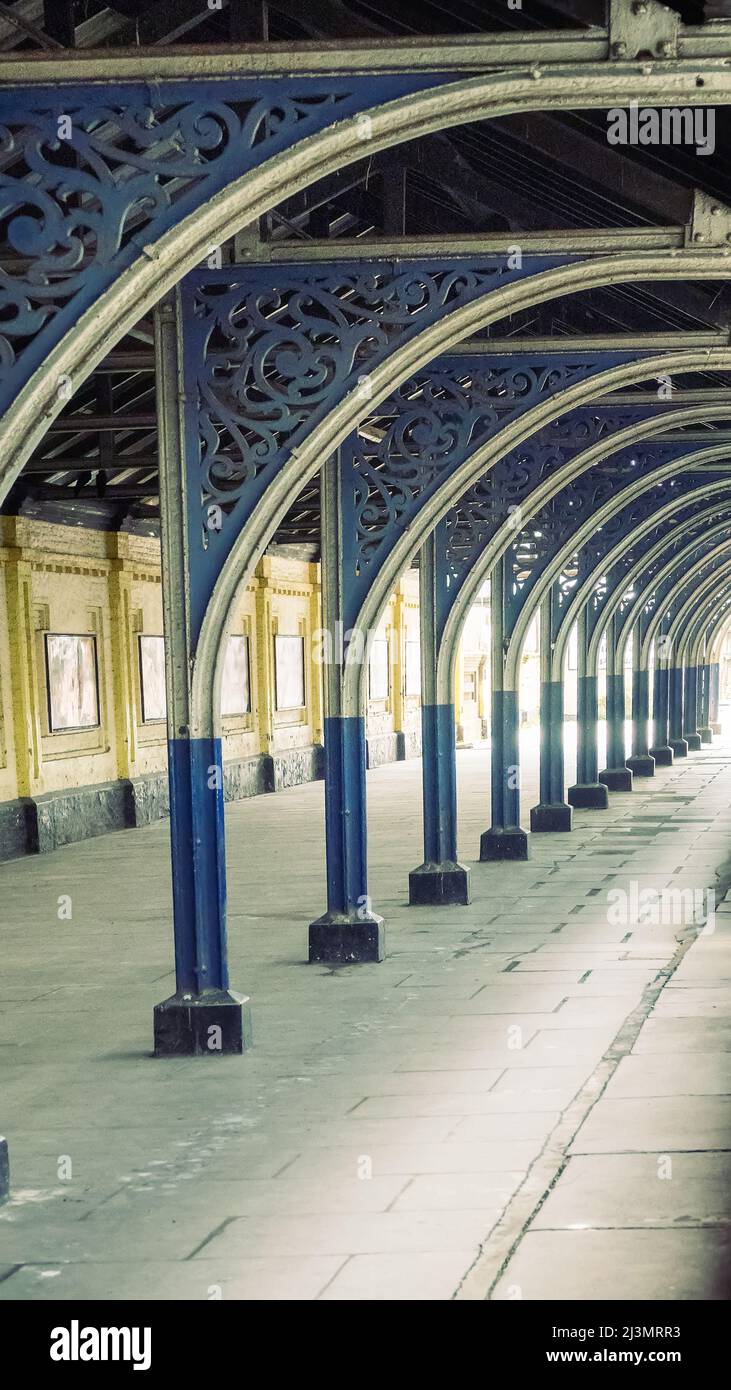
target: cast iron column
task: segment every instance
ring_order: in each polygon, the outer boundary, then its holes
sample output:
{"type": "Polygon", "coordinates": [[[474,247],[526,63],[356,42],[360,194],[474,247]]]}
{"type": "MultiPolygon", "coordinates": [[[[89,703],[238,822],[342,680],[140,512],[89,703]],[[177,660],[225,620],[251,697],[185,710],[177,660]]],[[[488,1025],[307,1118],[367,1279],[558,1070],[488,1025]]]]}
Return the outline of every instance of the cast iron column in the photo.
{"type": "Polygon", "coordinates": [[[720,735],[723,730],[719,721],[720,691],[720,662],[710,662],[709,695],[709,724],[713,734],[720,735]]]}
{"type": "Polygon", "coordinates": [[[607,809],[609,802],[609,792],[607,786],[598,780],[598,697],[596,673],[589,674],[588,663],[589,632],[587,606],[583,606],[577,620],[577,782],[567,790],[567,802],[576,809],[607,809]]]}
{"type": "Polygon", "coordinates": [[[706,658],[707,654],[703,648],[704,659],[698,668],[698,704],[699,732],[703,745],[711,744],[713,740],[713,733],[710,723],[710,693],[711,667],[706,658]]]}
{"type": "MultiPolygon", "coordinates": [[[[343,519],[341,461],[338,455],[325,462],[321,471],[321,579],[325,660],[323,665],[326,865],[327,869],[327,911],[309,926],[309,958],[311,962],[351,963],[381,961],[385,951],[384,920],[372,912],[367,882],[366,768],[365,719],[361,708],[346,709],[344,701],[345,624],[344,619],[344,594],[348,578],[343,565],[343,519]]],[[[360,633],[357,652],[359,660],[367,659],[367,644],[360,633]]]]}
{"type": "Polygon", "coordinates": [[[662,621],[654,642],[654,663],[652,705],[653,727],[653,743],[649,751],[655,760],[656,766],[670,766],[674,760],[674,753],[668,741],[669,733],[669,679],[668,652],[666,646],[668,621],[666,617],[662,621]]]}
{"type": "Polygon", "coordinates": [[[469,869],[457,861],[457,827],[455,711],[452,701],[440,702],[438,698],[437,673],[439,618],[443,575],[440,571],[445,559],[443,523],[439,523],[421,548],[419,560],[421,687],[423,822],[424,862],[409,874],[409,901],[411,905],[434,904],[469,904],[469,869]]]}
{"type": "Polygon", "coordinates": [[[626,763],[625,736],[625,687],[623,666],[619,663],[617,649],[618,634],[616,614],[613,614],[607,625],[606,636],[606,709],[607,739],[607,767],[599,773],[599,780],[607,785],[612,791],[632,791],[633,773],[626,763]]]}
{"type": "Polygon", "coordinates": [[[480,838],[480,861],[509,860],[524,860],[528,858],[528,836],[520,825],[519,707],[517,690],[508,686],[505,679],[505,661],[507,646],[505,627],[505,557],[497,562],[491,576],[492,694],[491,711],[491,826],[480,838]]]}
{"type": "Polygon", "coordinates": [[[573,808],[564,798],[564,702],[563,679],[553,679],[553,611],[554,595],[552,587],[542,600],[540,607],[540,802],[530,812],[530,828],[532,832],[571,831],[573,808]]]}
{"type": "Polygon", "coordinates": [[[179,299],[176,293],[157,308],[155,339],[160,477],[162,584],[165,642],[170,806],[176,993],[154,1008],[154,1055],[204,1055],[241,1052],[251,1041],[249,1000],[229,990],[226,935],[226,885],[223,804],[223,766],[221,740],[212,726],[191,730],[192,675],[195,653],[190,604],[190,570],[197,552],[187,524],[190,489],[200,490],[200,478],[188,478],[183,417],[184,379],[179,299]]]}
{"type": "Polygon", "coordinates": [[[688,754],[688,744],[683,735],[683,670],[682,665],[672,665],[668,669],[668,713],[669,743],[675,758],[685,758],[688,754]]]}
{"type": "Polygon", "coordinates": [[[684,677],[683,722],[683,735],[690,751],[699,751],[702,745],[702,740],[698,728],[698,667],[694,664],[685,666],[684,677]]]}
{"type": "Polygon", "coordinates": [[[626,759],[626,764],[634,776],[649,777],[655,774],[655,759],[649,751],[648,742],[649,702],[649,672],[642,660],[643,623],[641,618],[636,621],[633,631],[632,715],[632,755],[626,759]]]}

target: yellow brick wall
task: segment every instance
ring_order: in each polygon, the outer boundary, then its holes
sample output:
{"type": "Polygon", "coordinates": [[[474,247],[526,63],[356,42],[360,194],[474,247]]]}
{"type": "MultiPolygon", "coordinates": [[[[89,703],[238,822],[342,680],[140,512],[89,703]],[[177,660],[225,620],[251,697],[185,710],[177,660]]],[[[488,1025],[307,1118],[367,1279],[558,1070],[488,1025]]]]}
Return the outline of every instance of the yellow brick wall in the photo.
{"type": "MultiPolygon", "coordinates": [[[[164,720],[143,722],[139,659],[139,634],[162,635],[159,544],[151,538],[53,525],[24,518],[0,517],[0,610],[8,620],[0,625],[0,801],[166,770],[166,728],[164,720]],[[99,727],[83,731],[50,734],[48,726],[44,638],[46,631],[96,635],[99,685],[99,727]]],[[[322,622],[319,565],[276,555],[264,556],[253,579],[239,590],[231,630],[249,638],[251,712],[223,720],[224,758],[234,760],[304,748],[322,741],[322,670],[316,633],[322,622]],[[303,636],[305,656],[305,705],[299,710],[278,711],[275,707],[274,639],[276,634],[303,636]]],[[[404,573],[384,612],[376,636],[388,641],[390,673],[388,698],[368,699],[368,735],[374,737],[420,729],[420,695],[407,687],[407,653],[417,668],[419,639],[418,574],[413,570],[404,573]]],[[[479,623],[467,626],[462,659],[467,673],[483,662],[476,637],[479,623]]],[[[489,702],[478,713],[489,715],[489,702]]]]}
{"type": "Polygon", "coordinates": [[[406,642],[419,642],[418,572],[410,569],[401,578],[385,609],[374,635],[374,640],[385,639],[388,643],[389,669],[389,694],[387,699],[373,699],[368,694],[367,709],[367,735],[375,737],[396,732],[418,730],[420,726],[420,698],[406,692],[406,642]]]}
{"type": "MultiPolygon", "coordinates": [[[[143,722],[138,636],[163,634],[159,544],[151,538],[54,525],[24,518],[0,517],[0,610],[7,618],[0,626],[0,801],[164,771],[166,764],[166,721],[143,722]],[[99,727],[82,731],[50,734],[48,726],[44,636],[46,632],[95,634],[99,684],[99,727]]],[[[227,760],[282,753],[322,741],[322,673],[315,636],[321,622],[319,565],[268,554],[260,563],[254,579],[239,590],[231,630],[249,638],[251,712],[223,720],[224,755],[227,760]],[[305,706],[299,710],[275,710],[274,636],[302,634],[305,654],[305,706]]],[[[418,577],[411,571],[402,579],[385,612],[380,631],[388,636],[392,666],[389,700],[369,702],[369,732],[384,733],[419,726],[419,698],[404,691],[405,643],[418,640],[418,577]]]]}

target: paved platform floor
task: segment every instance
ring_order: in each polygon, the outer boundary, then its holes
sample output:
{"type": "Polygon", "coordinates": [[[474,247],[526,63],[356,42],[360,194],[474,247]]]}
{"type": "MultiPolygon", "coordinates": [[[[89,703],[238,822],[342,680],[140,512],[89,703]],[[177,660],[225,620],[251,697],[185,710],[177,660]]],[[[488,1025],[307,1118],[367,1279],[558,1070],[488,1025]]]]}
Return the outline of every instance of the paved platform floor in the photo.
{"type": "MultiPolygon", "coordinates": [[[[407,873],[420,860],[419,762],[381,768],[369,775],[372,890],[388,925],[388,959],[381,965],[334,969],[306,965],[306,924],[323,910],[322,785],[310,785],[228,807],[231,979],[252,994],[256,1046],[243,1058],[156,1061],[150,1057],[152,1007],[173,991],[167,825],[111,835],[2,866],[2,968],[0,978],[0,1125],[10,1142],[14,1199],[0,1211],[0,1297],[7,1299],[290,1299],[303,1300],[577,1298],[722,1299],[731,1291],[728,1261],[731,1159],[731,902],[720,902],[731,879],[731,745],[720,742],[613,800],[609,812],[577,813],[572,834],[533,837],[527,865],[473,865],[473,904],[450,910],[408,908],[407,873]],[[714,919],[703,929],[676,891],[712,889],[720,898],[714,919]]],[[[462,853],[471,862],[487,820],[488,754],[481,749],[459,753],[462,853]]],[[[534,766],[524,788],[526,806],[536,799],[534,766]]]]}

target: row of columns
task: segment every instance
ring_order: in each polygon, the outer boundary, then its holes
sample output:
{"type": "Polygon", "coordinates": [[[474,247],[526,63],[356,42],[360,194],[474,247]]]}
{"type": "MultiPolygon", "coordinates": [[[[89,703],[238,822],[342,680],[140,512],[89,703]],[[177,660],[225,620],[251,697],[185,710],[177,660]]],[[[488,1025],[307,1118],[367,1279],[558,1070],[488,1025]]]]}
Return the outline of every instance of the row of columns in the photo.
{"type": "MultiPolygon", "coordinates": [[[[196,656],[186,590],[189,517],[184,500],[191,492],[180,435],[181,418],[169,391],[170,408],[160,413],[165,456],[177,462],[163,476],[162,533],[168,698],[171,828],[176,961],[176,993],[155,1009],[155,1050],[158,1055],[243,1051],[252,1037],[248,1001],[229,988],[226,942],[226,888],[221,744],[212,722],[194,723],[193,677],[196,656]]],[[[637,628],[632,693],[632,756],[626,760],[624,672],[618,662],[618,618],[609,619],[607,639],[607,767],[599,771],[597,680],[588,663],[589,628],[585,609],[579,619],[577,783],[566,791],[563,754],[564,690],[551,665],[557,615],[551,588],[541,604],[541,752],[539,804],[530,812],[532,832],[570,831],[574,808],[606,808],[610,790],[630,790],[634,775],[652,775],[657,761],[670,761],[699,745],[717,719],[718,672],[708,667],[658,665],[653,690],[653,746],[648,748],[649,676],[642,664],[637,628]]],[[[372,906],[368,885],[366,799],[365,656],[356,670],[338,641],[323,671],[327,896],[325,912],[309,925],[308,960],[332,964],[380,961],[385,953],[385,925],[372,906]]],[[[437,528],[420,552],[424,859],[409,875],[409,902],[415,905],[468,903],[470,871],[457,858],[455,708],[438,677],[448,604],[437,528]]],[[[519,701],[516,678],[509,656],[515,623],[507,620],[512,574],[504,557],[491,572],[492,682],[491,822],[479,842],[482,862],[528,858],[528,836],[520,821],[519,701]]],[[[324,630],[348,633],[351,614],[341,470],[334,459],[322,468],[322,593],[324,630]]],[[[157,342],[159,378],[165,381],[179,372],[174,318],[162,312],[157,342]]]]}

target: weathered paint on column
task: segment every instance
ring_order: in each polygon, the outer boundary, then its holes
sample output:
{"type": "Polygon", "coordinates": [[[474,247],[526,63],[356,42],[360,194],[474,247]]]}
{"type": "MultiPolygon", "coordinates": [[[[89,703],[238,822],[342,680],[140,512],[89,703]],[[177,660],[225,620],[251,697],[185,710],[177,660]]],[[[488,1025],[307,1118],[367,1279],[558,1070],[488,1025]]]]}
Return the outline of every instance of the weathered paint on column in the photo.
{"type": "Polygon", "coordinates": [[[704,660],[698,668],[698,730],[703,744],[711,744],[713,739],[713,732],[710,726],[710,686],[711,672],[710,663],[704,660]]]}
{"type": "Polygon", "coordinates": [[[654,665],[652,703],[653,741],[649,751],[655,760],[656,766],[670,766],[674,760],[674,754],[669,742],[669,669],[664,640],[667,635],[667,619],[664,618],[654,643],[654,665]]]}
{"type": "Polygon", "coordinates": [[[441,611],[448,596],[445,527],[441,522],[431,533],[422,547],[419,558],[422,752],[424,862],[409,875],[409,901],[412,905],[469,903],[469,870],[457,861],[456,728],[454,704],[437,701],[437,661],[441,611]]]}
{"type": "Polygon", "coordinates": [[[699,751],[702,745],[702,741],[698,728],[698,668],[694,665],[686,665],[684,673],[683,719],[683,735],[690,751],[699,751]]]}
{"type": "Polygon", "coordinates": [[[327,912],[309,926],[309,961],[353,962],[382,960],[383,956],[383,923],[370,909],[367,878],[367,833],[365,807],[366,745],[364,717],[327,716],[324,723],[325,773],[324,781],[325,803],[327,912]]]}
{"type": "Polygon", "coordinates": [[[598,692],[596,675],[588,672],[588,634],[587,611],[585,606],[580,612],[577,622],[577,642],[578,664],[577,693],[577,782],[567,790],[567,802],[576,809],[607,809],[609,802],[608,788],[598,780],[598,692]]]}
{"type": "Polygon", "coordinates": [[[190,737],[191,677],[195,654],[191,634],[186,462],[181,414],[182,380],[178,296],[163,303],[156,312],[156,364],[160,453],[162,588],[165,637],[170,805],[176,993],[154,1009],[155,1055],[204,1055],[241,1052],[251,1041],[249,1001],[229,990],[226,941],[226,885],[223,810],[223,769],[221,745],[212,728],[202,737],[190,737]]]}
{"type": "Polygon", "coordinates": [[[626,764],[635,776],[649,777],[655,774],[655,758],[649,753],[648,740],[649,702],[649,673],[642,656],[642,623],[639,619],[634,625],[633,632],[632,712],[632,747],[631,756],[626,759],[626,764]]]}
{"type": "Polygon", "coordinates": [[[553,591],[549,590],[541,602],[540,615],[540,656],[541,678],[540,703],[540,803],[530,810],[530,827],[532,832],[571,831],[573,813],[571,805],[564,800],[564,714],[563,681],[551,679],[552,661],[552,611],[553,591]]]}
{"type": "Polygon", "coordinates": [[[352,963],[382,961],[385,951],[384,921],[372,911],[368,891],[367,870],[366,767],[365,719],[362,714],[343,710],[343,669],[344,595],[348,577],[343,570],[343,515],[340,456],[336,456],[324,463],[321,474],[321,511],[322,541],[321,576],[324,631],[330,635],[323,671],[326,863],[327,911],[309,925],[309,958],[311,962],[352,963]]]}
{"type": "Polygon", "coordinates": [[[491,791],[492,803],[490,828],[480,837],[480,861],[511,859],[523,860],[528,858],[528,836],[520,825],[519,707],[517,690],[504,687],[505,655],[504,591],[505,581],[505,561],[501,557],[491,575],[492,676],[493,688],[491,707],[491,791]]]}
{"type": "Polygon", "coordinates": [[[683,735],[683,670],[681,666],[671,665],[668,669],[668,715],[669,743],[675,758],[686,757],[688,753],[688,744],[683,735]]]}
{"type": "Polygon", "coordinates": [[[7,1140],[0,1135],[0,1205],[4,1203],[8,1198],[10,1194],[10,1170],[7,1140]]]}
{"type": "Polygon", "coordinates": [[[607,626],[606,720],[607,732],[607,767],[599,773],[599,781],[604,783],[612,791],[632,791],[633,777],[631,769],[626,766],[625,735],[625,695],[624,670],[620,663],[618,670],[618,636],[616,615],[613,614],[607,626]]]}
{"type": "Polygon", "coordinates": [[[709,697],[709,724],[713,734],[720,735],[722,730],[719,720],[720,692],[720,662],[710,662],[709,697]]]}

